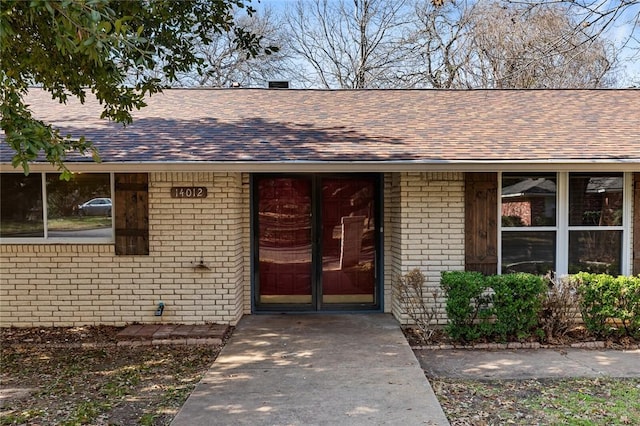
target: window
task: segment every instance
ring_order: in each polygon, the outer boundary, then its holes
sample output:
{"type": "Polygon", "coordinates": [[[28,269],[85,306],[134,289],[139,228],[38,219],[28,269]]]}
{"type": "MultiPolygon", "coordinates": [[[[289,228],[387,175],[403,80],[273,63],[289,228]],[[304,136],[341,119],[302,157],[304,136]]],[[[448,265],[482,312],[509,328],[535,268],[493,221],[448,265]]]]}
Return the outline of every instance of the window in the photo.
{"type": "Polygon", "coordinates": [[[60,175],[56,173],[32,174],[26,176],[19,174],[0,174],[1,195],[0,236],[4,238],[27,238],[63,240],[73,239],[113,242],[113,227],[111,194],[112,182],[111,175],[107,173],[76,174],[68,181],[60,180],[60,175]]]}
{"type": "Polygon", "coordinates": [[[624,256],[629,225],[625,223],[627,217],[625,198],[625,175],[621,173],[538,173],[534,174],[512,173],[503,173],[501,180],[501,255],[501,273],[520,272],[543,273],[554,271],[563,274],[584,271],[617,275],[625,273],[626,269],[624,256]]]}
{"type": "Polygon", "coordinates": [[[556,260],[557,212],[557,178],[555,174],[522,174],[504,173],[502,177],[501,202],[501,223],[502,231],[501,236],[502,258],[501,273],[526,272],[542,274],[555,269],[556,260]]]}
{"type": "Polygon", "coordinates": [[[43,203],[41,174],[33,174],[26,176],[22,174],[0,174],[0,237],[44,237],[43,203]]]}
{"type": "Polygon", "coordinates": [[[570,173],[568,180],[568,273],[576,273],[582,271],[617,275],[622,273],[621,265],[622,259],[623,233],[624,179],[622,173],[594,174],[570,173]]]}

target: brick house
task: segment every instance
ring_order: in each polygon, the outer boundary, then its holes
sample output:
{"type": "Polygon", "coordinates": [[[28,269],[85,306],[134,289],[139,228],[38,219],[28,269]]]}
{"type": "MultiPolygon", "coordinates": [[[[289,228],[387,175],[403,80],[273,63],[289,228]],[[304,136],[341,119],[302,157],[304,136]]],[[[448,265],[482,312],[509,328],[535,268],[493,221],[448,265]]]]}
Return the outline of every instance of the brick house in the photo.
{"type": "Polygon", "coordinates": [[[428,287],[439,287],[440,271],[468,269],[490,273],[518,271],[572,273],[583,269],[624,275],[640,273],[640,90],[486,90],[468,91],[384,90],[335,91],[305,90],[227,89],[202,90],[172,89],[151,98],[147,108],[134,113],[135,122],[126,127],[99,120],[100,105],[57,104],[44,92],[33,90],[28,99],[36,116],[60,126],[63,134],[85,135],[97,145],[103,162],[70,155],[68,165],[76,174],[70,182],[63,182],[48,164],[35,163],[29,177],[10,167],[12,151],[3,143],[0,149],[0,264],[0,326],[30,326],[167,322],[193,324],[209,322],[236,323],[243,315],[262,312],[383,311],[407,321],[393,287],[394,277],[418,266],[428,277],[428,287]],[[154,315],[160,300],[166,305],[162,316],[154,315]]]}

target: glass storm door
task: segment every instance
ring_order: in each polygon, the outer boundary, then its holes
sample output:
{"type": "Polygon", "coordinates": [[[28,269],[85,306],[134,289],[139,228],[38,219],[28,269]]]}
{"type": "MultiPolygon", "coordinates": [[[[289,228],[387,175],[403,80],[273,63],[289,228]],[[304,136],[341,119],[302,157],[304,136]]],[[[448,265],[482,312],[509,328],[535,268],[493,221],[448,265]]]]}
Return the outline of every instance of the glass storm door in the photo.
{"type": "Polygon", "coordinates": [[[322,271],[321,306],[326,307],[333,304],[373,304],[375,300],[375,257],[376,249],[375,196],[375,183],[373,178],[327,178],[321,180],[321,253],[322,271]]]}
{"type": "Polygon", "coordinates": [[[312,192],[311,180],[307,178],[256,178],[258,201],[257,215],[258,249],[258,272],[259,294],[258,304],[286,304],[303,305],[312,303],[312,218],[311,214],[312,192]]]}
{"type": "Polygon", "coordinates": [[[326,177],[310,176],[254,176],[254,234],[255,302],[257,310],[335,310],[376,309],[380,307],[376,279],[378,237],[377,222],[377,177],[368,175],[334,176],[326,177]]]}

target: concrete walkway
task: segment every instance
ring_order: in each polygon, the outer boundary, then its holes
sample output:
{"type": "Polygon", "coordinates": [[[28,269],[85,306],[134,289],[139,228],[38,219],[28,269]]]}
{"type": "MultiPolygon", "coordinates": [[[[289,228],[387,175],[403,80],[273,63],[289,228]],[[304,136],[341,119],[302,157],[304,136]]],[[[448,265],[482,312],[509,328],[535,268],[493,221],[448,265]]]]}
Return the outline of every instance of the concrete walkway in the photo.
{"type": "Polygon", "coordinates": [[[567,348],[564,349],[508,350],[485,351],[481,350],[416,350],[415,353],[429,378],[453,378],[483,380],[513,379],[574,378],[615,377],[613,378],[640,377],[640,350],[598,350],[567,348]]]}
{"type": "Polygon", "coordinates": [[[253,315],[244,317],[212,367],[190,396],[172,423],[173,426],[222,425],[444,425],[449,424],[417,360],[404,337],[397,321],[389,315],[383,314],[337,315],[253,315]]]}

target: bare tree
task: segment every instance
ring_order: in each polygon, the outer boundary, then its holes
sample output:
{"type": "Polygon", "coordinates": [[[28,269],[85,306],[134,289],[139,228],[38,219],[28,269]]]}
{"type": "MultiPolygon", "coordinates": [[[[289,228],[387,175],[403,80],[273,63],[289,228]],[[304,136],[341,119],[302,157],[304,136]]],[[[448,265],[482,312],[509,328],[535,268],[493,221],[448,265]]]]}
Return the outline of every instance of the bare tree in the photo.
{"type": "Polygon", "coordinates": [[[421,74],[420,82],[425,86],[439,89],[465,87],[466,85],[461,83],[461,74],[468,65],[471,59],[471,51],[469,44],[470,17],[475,3],[470,3],[466,1],[450,2],[440,2],[426,1],[416,5],[416,29],[412,41],[419,46],[419,54],[422,64],[416,71],[421,74]]]}
{"type": "Polygon", "coordinates": [[[237,18],[237,25],[248,30],[262,38],[262,44],[268,46],[277,46],[278,50],[251,57],[238,49],[232,34],[218,34],[213,44],[206,46],[201,46],[198,53],[204,58],[207,65],[207,72],[196,82],[198,86],[223,87],[236,83],[242,86],[265,86],[268,80],[286,78],[290,66],[288,58],[288,50],[280,19],[275,16],[271,10],[267,8],[250,16],[243,15],[237,18]]]}
{"type": "Polygon", "coordinates": [[[574,32],[575,21],[566,8],[553,5],[532,10],[507,2],[460,2],[446,2],[442,6],[434,7],[431,2],[425,2],[418,10],[421,26],[419,30],[425,65],[424,76],[429,85],[438,88],[577,88],[610,86],[614,80],[613,66],[615,62],[614,50],[604,37],[600,36],[585,42],[589,36],[574,32]]]}
{"type": "MultiPolygon", "coordinates": [[[[178,74],[178,85],[224,87],[237,83],[243,86],[264,86],[267,80],[284,79],[303,87],[342,88],[526,88],[599,87],[610,86],[615,80],[615,51],[601,33],[592,34],[584,23],[585,13],[575,17],[577,6],[587,7],[587,1],[498,0],[491,3],[466,0],[436,2],[429,0],[300,0],[278,17],[268,7],[250,17],[237,15],[236,22],[260,37],[263,45],[278,46],[280,50],[250,58],[236,48],[233,33],[213,34],[211,45],[196,47],[196,55],[204,61],[204,73],[189,71],[178,74]],[[564,3],[574,4],[573,9],[564,3]]],[[[619,19],[620,7],[607,14],[594,8],[590,13],[619,19]]],[[[637,2],[623,1],[626,10],[637,2]]]]}
{"type": "MultiPolygon", "coordinates": [[[[242,86],[265,86],[268,80],[277,79],[286,79],[290,69],[289,56],[281,23],[276,15],[267,7],[248,16],[238,9],[234,10],[235,25],[253,33],[260,39],[262,45],[269,47],[253,56],[249,55],[238,47],[234,32],[215,32],[209,35],[212,43],[195,46],[194,54],[203,61],[198,72],[194,69],[176,73],[176,81],[171,84],[175,87],[228,87],[237,85],[242,86]]],[[[153,76],[164,82],[165,77],[162,71],[162,62],[152,72],[153,76]]]]}
{"type": "Polygon", "coordinates": [[[584,44],[599,40],[604,36],[612,40],[615,44],[615,48],[623,69],[626,65],[626,80],[621,80],[626,84],[640,85],[640,25],[640,0],[619,0],[615,1],[599,0],[509,0],[509,2],[521,6],[526,14],[531,13],[537,9],[548,7],[550,3],[557,7],[562,7],[566,9],[568,14],[574,17],[573,33],[579,34],[584,44]]]}
{"type": "Polygon", "coordinates": [[[416,57],[410,50],[415,47],[403,42],[409,31],[409,24],[414,17],[405,0],[390,1],[386,0],[300,0],[287,14],[287,20],[291,47],[301,65],[298,79],[306,85],[328,88],[366,88],[411,87],[415,83],[406,79],[407,69],[415,64],[411,61],[416,57]]]}
{"type": "Polygon", "coordinates": [[[574,27],[574,31],[590,35],[585,41],[593,40],[612,28],[620,28],[624,45],[631,44],[636,50],[640,50],[640,0],[620,0],[616,1],[596,0],[509,0],[510,3],[526,6],[528,12],[540,8],[547,7],[551,4],[565,7],[568,13],[577,17],[574,27]]]}
{"type": "Polygon", "coordinates": [[[599,37],[586,42],[587,36],[574,31],[575,23],[567,13],[565,8],[550,6],[537,8],[524,14],[521,7],[495,3],[475,7],[469,19],[470,26],[468,35],[471,52],[469,62],[462,73],[466,84],[471,87],[514,88],[580,88],[609,86],[611,82],[611,72],[614,61],[612,47],[599,37]]]}

